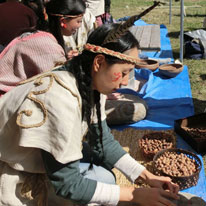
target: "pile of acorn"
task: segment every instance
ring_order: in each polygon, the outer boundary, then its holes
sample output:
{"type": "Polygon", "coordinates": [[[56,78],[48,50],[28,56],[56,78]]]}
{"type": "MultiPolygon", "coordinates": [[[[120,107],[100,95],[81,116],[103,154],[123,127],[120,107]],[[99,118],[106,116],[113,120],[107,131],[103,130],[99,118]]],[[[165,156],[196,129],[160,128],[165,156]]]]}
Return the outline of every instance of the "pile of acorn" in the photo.
{"type": "Polygon", "coordinates": [[[184,127],[183,128],[188,134],[189,132],[189,135],[195,138],[200,138],[205,139],[206,137],[206,128],[200,128],[202,127],[198,128],[194,128],[184,127]]]}
{"type": "Polygon", "coordinates": [[[180,153],[179,154],[174,152],[164,152],[155,162],[155,167],[159,170],[165,173],[165,174],[177,177],[186,176],[190,176],[197,172],[197,167],[195,159],[193,159],[189,158],[186,154],[180,153]]]}
{"type": "Polygon", "coordinates": [[[145,135],[138,141],[139,147],[143,155],[144,156],[149,159],[152,159],[156,153],[160,151],[160,150],[167,149],[174,147],[174,138],[171,134],[163,132],[153,132],[145,135]]]}

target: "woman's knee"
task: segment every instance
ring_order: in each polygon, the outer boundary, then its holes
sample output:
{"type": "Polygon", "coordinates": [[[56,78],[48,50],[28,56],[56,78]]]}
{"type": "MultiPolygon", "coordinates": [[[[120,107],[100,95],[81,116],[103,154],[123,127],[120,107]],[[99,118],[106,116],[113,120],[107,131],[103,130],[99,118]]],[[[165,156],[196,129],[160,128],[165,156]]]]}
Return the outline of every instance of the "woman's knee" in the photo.
{"type": "Polygon", "coordinates": [[[80,163],[80,171],[83,175],[85,177],[89,179],[91,179],[101,182],[111,184],[116,184],[115,182],[115,178],[114,174],[110,171],[100,166],[93,165],[93,168],[91,169],[89,169],[89,163],[80,163]]]}

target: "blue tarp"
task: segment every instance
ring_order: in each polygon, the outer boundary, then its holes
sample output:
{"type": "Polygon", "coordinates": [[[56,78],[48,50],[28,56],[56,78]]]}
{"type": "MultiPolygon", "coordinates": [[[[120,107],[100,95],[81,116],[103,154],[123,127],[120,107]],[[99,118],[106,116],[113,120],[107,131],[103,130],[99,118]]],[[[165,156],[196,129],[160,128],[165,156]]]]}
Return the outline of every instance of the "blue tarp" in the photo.
{"type": "MultiPolygon", "coordinates": [[[[194,114],[193,102],[192,99],[187,66],[184,66],[183,71],[177,76],[175,78],[167,79],[159,74],[158,70],[154,73],[146,69],[140,70],[136,70],[136,78],[143,78],[147,80],[147,82],[143,86],[139,93],[129,89],[120,89],[119,91],[122,93],[127,93],[136,95],[142,97],[146,101],[149,108],[148,113],[146,119],[133,124],[130,124],[129,127],[142,128],[146,129],[153,128],[161,129],[168,128],[172,128],[174,125],[174,120],[180,119],[194,114]]],[[[129,125],[124,125],[121,127],[125,127],[129,125]]]]}
{"type": "MultiPolygon", "coordinates": [[[[123,93],[127,93],[139,96],[143,98],[147,103],[149,107],[147,117],[143,120],[133,124],[111,127],[113,128],[121,130],[125,128],[130,127],[137,129],[150,129],[155,130],[166,129],[170,129],[174,128],[174,122],[175,120],[194,115],[194,110],[191,91],[189,77],[188,72],[188,68],[185,64],[183,71],[174,78],[166,78],[160,75],[158,69],[154,72],[147,69],[135,70],[135,75],[136,79],[144,79],[148,81],[145,84],[141,89],[139,93],[129,89],[120,89],[119,92],[123,93]]],[[[174,61],[172,51],[167,29],[164,25],[160,25],[161,43],[161,50],[158,52],[144,52],[144,55],[154,58],[170,58],[174,61]]],[[[199,181],[197,185],[182,191],[199,196],[206,200],[206,180],[205,176],[204,167],[203,167],[200,173],[199,181]]],[[[182,138],[178,136],[178,148],[184,148],[182,149],[193,150],[182,138]]],[[[139,20],[136,23],[136,25],[146,25],[145,21],[139,20]]],[[[199,156],[203,165],[203,160],[200,154],[199,156]]]]}

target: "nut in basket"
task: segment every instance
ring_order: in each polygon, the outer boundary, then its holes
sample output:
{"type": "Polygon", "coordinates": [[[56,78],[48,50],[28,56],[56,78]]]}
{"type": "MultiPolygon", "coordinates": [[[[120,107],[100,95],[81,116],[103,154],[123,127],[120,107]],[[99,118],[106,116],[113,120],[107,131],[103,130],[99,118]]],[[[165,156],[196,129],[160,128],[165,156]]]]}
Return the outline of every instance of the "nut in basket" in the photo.
{"type": "Polygon", "coordinates": [[[181,149],[177,149],[174,148],[170,149],[166,149],[159,152],[154,156],[153,161],[153,169],[155,174],[158,175],[165,176],[169,176],[172,180],[175,183],[179,185],[180,189],[180,190],[188,188],[196,185],[198,181],[200,172],[202,167],[202,165],[201,161],[197,155],[189,151],[181,149]]]}
{"type": "Polygon", "coordinates": [[[151,160],[152,160],[155,154],[164,149],[172,148],[176,146],[176,139],[173,134],[172,134],[165,132],[161,132],[157,131],[159,132],[153,132],[146,134],[140,139],[138,141],[139,147],[142,154],[146,159],[151,160]]]}

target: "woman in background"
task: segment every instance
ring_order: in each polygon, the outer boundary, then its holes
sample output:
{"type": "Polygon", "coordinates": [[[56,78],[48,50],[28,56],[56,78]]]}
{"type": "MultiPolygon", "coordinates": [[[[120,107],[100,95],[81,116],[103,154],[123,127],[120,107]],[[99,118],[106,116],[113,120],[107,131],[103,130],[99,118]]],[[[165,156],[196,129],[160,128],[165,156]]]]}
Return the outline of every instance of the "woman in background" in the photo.
{"type": "Polygon", "coordinates": [[[81,26],[83,16],[85,12],[86,6],[83,0],[52,0],[46,4],[45,9],[42,0],[35,0],[36,4],[38,8],[38,25],[35,29],[29,30],[13,40],[2,52],[0,55],[0,94],[3,94],[13,88],[21,81],[31,77],[42,72],[52,69],[58,62],[65,62],[68,58],[66,51],[65,44],[63,36],[69,36],[75,33],[77,29],[81,26]]]}
{"type": "Polygon", "coordinates": [[[68,55],[69,60],[70,59],[74,56],[76,56],[80,53],[82,52],[83,48],[87,41],[89,34],[90,33],[97,27],[96,22],[95,16],[92,14],[88,8],[86,8],[85,13],[82,19],[82,23],[81,25],[73,35],[68,36],[64,36],[64,39],[66,47],[66,51],[68,55]]]}

